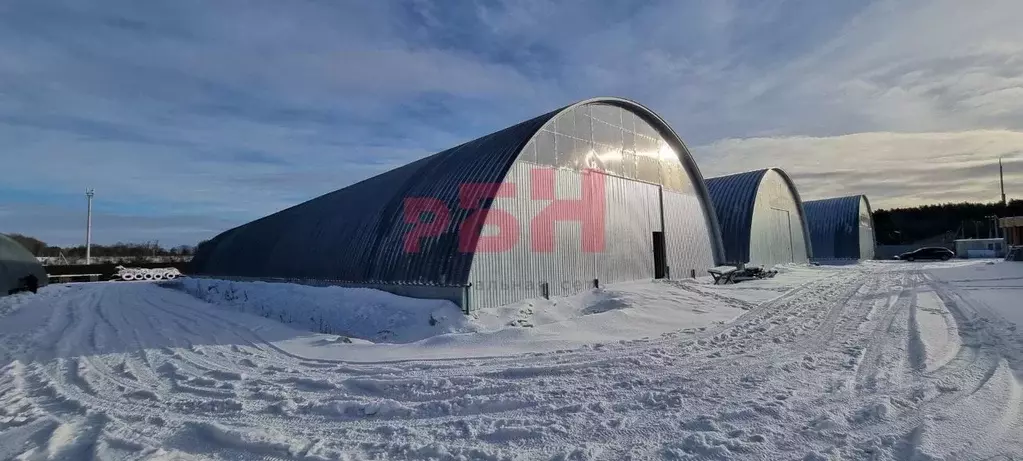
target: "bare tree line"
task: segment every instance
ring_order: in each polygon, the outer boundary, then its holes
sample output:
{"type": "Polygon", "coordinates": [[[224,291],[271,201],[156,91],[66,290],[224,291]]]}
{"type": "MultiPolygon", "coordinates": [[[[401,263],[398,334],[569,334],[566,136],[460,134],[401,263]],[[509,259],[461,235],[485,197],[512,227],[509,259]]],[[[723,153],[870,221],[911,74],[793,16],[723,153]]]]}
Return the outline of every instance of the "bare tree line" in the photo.
{"type": "MultiPolygon", "coordinates": [[[[148,241],[141,243],[128,243],[120,242],[110,245],[92,244],[91,249],[91,257],[109,257],[138,258],[162,256],[193,256],[197,246],[183,245],[168,247],[161,246],[158,241],[148,241]]],[[[35,237],[15,233],[5,235],[18,242],[36,257],[50,257],[85,258],[85,245],[65,247],[53,246],[35,237]]]]}

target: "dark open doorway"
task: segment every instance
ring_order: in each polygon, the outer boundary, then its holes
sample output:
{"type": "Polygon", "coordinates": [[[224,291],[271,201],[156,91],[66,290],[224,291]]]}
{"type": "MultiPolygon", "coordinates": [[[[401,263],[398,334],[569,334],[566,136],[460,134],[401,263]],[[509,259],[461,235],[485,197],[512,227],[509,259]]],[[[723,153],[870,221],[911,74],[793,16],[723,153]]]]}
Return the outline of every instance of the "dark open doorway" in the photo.
{"type": "Polygon", "coordinates": [[[665,241],[663,232],[656,231],[652,233],[653,243],[654,269],[654,278],[659,279],[665,278],[667,270],[666,264],[665,241]]]}

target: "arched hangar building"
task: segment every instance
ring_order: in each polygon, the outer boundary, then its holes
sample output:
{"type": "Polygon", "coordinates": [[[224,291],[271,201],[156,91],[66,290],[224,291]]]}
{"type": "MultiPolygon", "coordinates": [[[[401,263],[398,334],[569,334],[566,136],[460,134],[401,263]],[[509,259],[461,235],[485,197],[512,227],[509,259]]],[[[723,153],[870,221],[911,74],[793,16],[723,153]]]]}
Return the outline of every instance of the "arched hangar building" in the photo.
{"type": "Polygon", "coordinates": [[[715,207],[725,251],[725,262],[729,264],[744,264],[769,267],[786,263],[807,263],[812,253],[802,202],[795,186],[790,177],[781,169],[769,168],[707,179],[706,184],[715,207]]]}
{"type": "Polygon", "coordinates": [[[6,296],[11,290],[20,286],[19,280],[30,274],[36,275],[40,288],[48,283],[48,277],[46,271],[35,257],[22,244],[0,233],[0,296],[6,296]]]}
{"type": "Polygon", "coordinates": [[[522,299],[570,294],[601,284],[640,279],[689,277],[723,260],[722,242],[703,178],[683,142],[659,116],[633,101],[615,98],[597,98],[576,103],[422,159],[225,232],[200,247],[193,261],[193,273],[211,277],[370,287],[414,297],[449,299],[468,310],[509,304],[522,299]]]}
{"type": "Polygon", "coordinates": [[[874,258],[876,241],[871,207],[866,196],[862,195],[849,196],[803,202],[807,217],[813,250],[813,260],[822,262],[837,261],[865,260],[874,258]]]}

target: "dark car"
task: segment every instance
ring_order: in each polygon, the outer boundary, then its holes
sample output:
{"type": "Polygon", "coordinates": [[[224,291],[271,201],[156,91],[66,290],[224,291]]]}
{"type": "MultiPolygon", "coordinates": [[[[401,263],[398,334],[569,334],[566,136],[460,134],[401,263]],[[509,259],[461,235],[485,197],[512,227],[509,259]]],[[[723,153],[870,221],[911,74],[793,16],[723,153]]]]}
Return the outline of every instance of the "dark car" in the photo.
{"type": "Polygon", "coordinates": [[[898,255],[896,258],[900,260],[910,261],[921,260],[940,260],[945,261],[955,257],[955,253],[951,250],[941,247],[926,247],[898,255]]]}

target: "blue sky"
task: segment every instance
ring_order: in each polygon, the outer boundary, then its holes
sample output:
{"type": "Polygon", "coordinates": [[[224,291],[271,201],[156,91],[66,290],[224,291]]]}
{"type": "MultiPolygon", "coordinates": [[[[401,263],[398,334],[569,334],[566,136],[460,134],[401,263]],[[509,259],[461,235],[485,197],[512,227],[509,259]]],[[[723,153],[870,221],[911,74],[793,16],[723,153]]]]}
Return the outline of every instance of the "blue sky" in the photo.
{"type": "Polygon", "coordinates": [[[109,1],[13,0],[0,3],[0,163],[9,170],[0,174],[0,231],[32,234],[58,245],[82,241],[86,187],[96,188],[95,240],[99,242],[158,240],[165,245],[190,244],[221,231],[579,99],[606,94],[638,100],[666,118],[689,145],[706,177],[772,165],[788,169],[807,198],[865,191],[879,207],[962,200],[994,200],[993,159],[1005,156],[1010,195],[1023,196],[1023,39],[1023,3],[1015,0],[777,1],[758,2],[473,0],[445,1],[109,1]]]}

